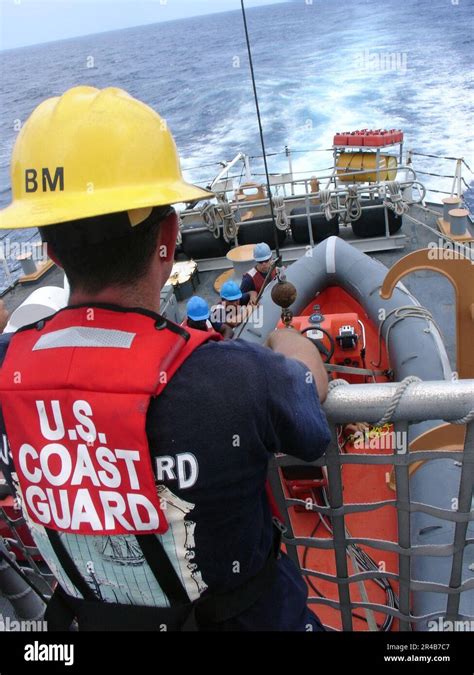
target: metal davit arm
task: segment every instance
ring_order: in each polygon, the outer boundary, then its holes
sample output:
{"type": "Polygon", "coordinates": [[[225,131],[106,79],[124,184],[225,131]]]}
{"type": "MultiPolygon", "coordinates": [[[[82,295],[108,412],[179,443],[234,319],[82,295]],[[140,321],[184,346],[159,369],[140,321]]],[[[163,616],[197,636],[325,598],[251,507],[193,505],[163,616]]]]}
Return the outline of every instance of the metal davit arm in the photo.
{"type": "Polygon", "coordinates": [[[458,252],[452,252],[452,259],[433,259],[433,251],[429,249],[422,249],[413,252],[399,260],[389,271],[380,290],[381,297],[385,299],[390,298],[396,285],[402,277],[412,272],[423,270],[430,270],[439,272],[448,278],[454,287],[456,295],[457,351],[457,368],[460,378],[474,378],[474,352],[472,345],[474,322],[474,264],[458,252]]]}

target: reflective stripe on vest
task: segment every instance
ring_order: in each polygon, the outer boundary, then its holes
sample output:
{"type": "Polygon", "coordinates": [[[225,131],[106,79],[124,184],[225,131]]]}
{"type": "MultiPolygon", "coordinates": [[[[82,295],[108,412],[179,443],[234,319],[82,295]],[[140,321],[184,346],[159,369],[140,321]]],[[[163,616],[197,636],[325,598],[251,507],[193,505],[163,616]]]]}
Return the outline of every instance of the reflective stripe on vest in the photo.
{"type": "Polygon", "coordinates": [[[0,374],[1,403],[8,438],[25,508],[33,522],[56,531],[86,535],[135,535],[167,532],[168,525],[158,497],[146,432],[146,417],[151,398],[159,395],[184,361],[205,341],[222,339],[217,334],[179,327],[154,313],[101,306],[66,308],[47,320],[21,330],[12,337],[0,374]]]}

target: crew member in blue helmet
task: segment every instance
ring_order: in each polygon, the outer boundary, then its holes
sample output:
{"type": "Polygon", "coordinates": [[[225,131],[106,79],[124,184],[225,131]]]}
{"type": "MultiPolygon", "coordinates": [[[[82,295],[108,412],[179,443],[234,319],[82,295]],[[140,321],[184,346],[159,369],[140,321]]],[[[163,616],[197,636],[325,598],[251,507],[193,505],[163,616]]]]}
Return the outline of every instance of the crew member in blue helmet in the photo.
{"type": "Polygon", "coordinates": [[[186,325],[191,328],[204,331],[208,331],[212,330],[212,325],[209,319],[210,317],[210,312],[208,304],[205,299],[199,296],[193,296],[188,300],[186,314],[187,316],[186,325]]]}
{"type": "Polygon", "coordinates": [[[216,331],[221,332],[222,326],[227,326],[233,329],[242,323],[252,311],[251,307],[242,306],[241,302],[243,296],[242,292],[236,282],[232,281],[228,281],[223,284],[220,292],[221,302],[213,307],[211,313],[211,322],[216,331]]]}
{"type": "Polygon", "coordinates": [[[207,332],[214,330],[222,335],[226,339],[232,338],[233,334],[233,330],[225,323],[216,322],[213,324],[210,320],[210,312],[208,304],[206,300],[199,296],[192,296],[187,304],[187,318],[185,323],[188,327],[207,332]]]}
{"type": "MultiPolygon", "coordinates": [[[[253,252],[255,263],[254,267],[246,273],[243,276],[240,288],[243,294],[244,304],[251,303],[255,303],[256,299],[262,288],[265,284],[265,280],[270,269],[273,261],[272,251],[267,243],[263,242],[256,245],[253,252]]],[[[273,270],[267,282],[267,283],[275,278],[277,270],[273,270]]]]}

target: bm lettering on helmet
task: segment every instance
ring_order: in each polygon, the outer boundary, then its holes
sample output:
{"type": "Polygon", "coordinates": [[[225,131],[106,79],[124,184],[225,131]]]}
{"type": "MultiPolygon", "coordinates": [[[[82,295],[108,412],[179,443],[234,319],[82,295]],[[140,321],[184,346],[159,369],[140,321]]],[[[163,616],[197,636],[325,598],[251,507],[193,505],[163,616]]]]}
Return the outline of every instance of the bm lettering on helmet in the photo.
{"type": "MultiPolygon", "coordinates": [[[[56,168],[52,177],[49,168],[41,168],[41,184],[42,192],[53,192],[59,189],[59,191],[64,191],[64,167],[56,167],[56,168]]],[[[39,186],[38,171],[35,169],[25,169],[25,189],[27,193],[37,192],[39,186]]]]}

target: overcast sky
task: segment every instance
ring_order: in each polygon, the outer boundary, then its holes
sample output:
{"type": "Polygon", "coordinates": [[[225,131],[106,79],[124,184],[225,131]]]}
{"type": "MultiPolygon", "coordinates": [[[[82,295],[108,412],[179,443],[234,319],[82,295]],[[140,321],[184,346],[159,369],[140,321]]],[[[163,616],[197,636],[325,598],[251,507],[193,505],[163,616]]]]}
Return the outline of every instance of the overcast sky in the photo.
{"type": "MultiPolygon", "coordinates": [[[[129,27],[218,12],[240,9],[240,0],[6,0],[0,0],[0,49],[6,49],[129,27]]],[[[245,0],[246,7],[274,4],[285,0],[245,0]]]]}

